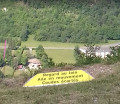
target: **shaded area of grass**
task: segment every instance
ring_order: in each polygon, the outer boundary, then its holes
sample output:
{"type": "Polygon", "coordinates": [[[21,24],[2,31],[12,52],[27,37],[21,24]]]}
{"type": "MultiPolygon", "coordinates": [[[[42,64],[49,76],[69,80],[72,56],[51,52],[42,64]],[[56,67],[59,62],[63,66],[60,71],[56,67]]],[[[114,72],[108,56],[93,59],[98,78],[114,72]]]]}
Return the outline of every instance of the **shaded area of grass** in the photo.
{"type": "Polygon", "coordinates": [[[90,82],[81,83],[65,85],[55,86],[48,87],[30,88],[19,88],[21,87],[14,88],[10,88],[0,83],[0,100],[1,104],[40,104],[119,104],[120,102],[120,82],[119,84],[120,76],[120,71],[119,69],[120,65],[117,64],[114,69],[116,70],[114,73],[108,76],[100,78],[101,79],[94,80],[90,82]]]}

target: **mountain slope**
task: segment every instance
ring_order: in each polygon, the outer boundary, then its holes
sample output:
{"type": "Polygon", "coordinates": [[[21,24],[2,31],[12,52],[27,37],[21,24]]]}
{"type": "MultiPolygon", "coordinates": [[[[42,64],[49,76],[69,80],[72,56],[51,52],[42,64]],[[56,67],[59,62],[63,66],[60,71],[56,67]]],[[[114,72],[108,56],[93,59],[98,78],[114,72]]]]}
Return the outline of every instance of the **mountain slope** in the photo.
{"type": "Polygon", "coordinates": [[[0,30],[0,36],[16,37],[20,37],[23,41],[27,40],[28,36],[33,33],[35,40],[41,41],[45,41],[47,40],[51,41],[70,42],[76,42],[81,43],[88,42],[92,42],[94,41],[95,43],[102,42],[107,42],[108,39],[112,40],[115,39],[119,40],[120,38],[120,7],[119,2],[115,2],[115,0],[111,0],[109,1],[107,0],[99,2],[96,0],[87,1],[89,0],[84,1],[76,1],[78,0],[68,2],[68,0],[49,1],[39,0],[41,1],[34,0],[36,1],[29,1],[25,0],[21,1],[20,0],[6,1],[8,0],[0,2],[0,7],[1,10],[0,15],[0,25],[1,23],[0,30]],[[2,11],[3,8],[7,8],[7,11],[2,11]]]}

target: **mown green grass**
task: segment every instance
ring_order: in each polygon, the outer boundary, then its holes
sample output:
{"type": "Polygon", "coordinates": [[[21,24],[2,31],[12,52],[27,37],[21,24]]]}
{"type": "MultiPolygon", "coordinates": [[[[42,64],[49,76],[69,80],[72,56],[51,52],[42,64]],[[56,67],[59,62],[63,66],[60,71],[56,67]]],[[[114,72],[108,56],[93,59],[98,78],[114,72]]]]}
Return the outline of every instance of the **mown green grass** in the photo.
{"type": "Polygon", "coordinates": [[[22,88],[22,86],[20,87],[9,87],[5,86],[1,81],[0,84],[0,103],[3,104],[120,104],[120,82],[119,84],[120,78],[120,69],[119,71],[120,64],[118,65],[119,64],[115,65],[114,70],[117,70],[114,73],[105,77],[88,82],[82,83],[72,84],[56,86],[41,87],[35,88],[22,88]]]}
{"type": "Polygon", "coordinates": [[[73,50],[45,50],[45,51],[48,55],[50,57],[54,59],[52,60],[56,63],[63,63],[61,62],[65,63],[74,64],[75,63],[74,52],[73,50]]]}
{"type": "MultiPolygon", "coordinates": [[[[22,42],[22,46],[33,47],[37,47],[39,45],[43,45],[43,47],[59,47],[57,48],[62,47],[63,47],[67,48],[65,47],[70,48],[74,48],[77,44],[79,47],[83,47],[85,45],[81,43],[67,43],[57,42],[43,41],[36,41],[34,40],[34,36],[32,35],[30,35],[28,41],[22,42]]],[[[108,43],[100,43],[97,45],[105,45],[115,43],[120,42],[120,40],[109,40],[108,43]]]]}
{"type": "MultiPolygon", "coordinates": [[[[60,50],[54,49],[46,49],[45,52],[47,53],[48,57],[51,57],[56,64],[60,63],[64,63],[73,64],[75,63],[74,52],[74,50],[68,50],[58,49],[60,50]]],[[[35,51],[33,50],[32,54],[35,55],[36,55],[35,51]]]]}

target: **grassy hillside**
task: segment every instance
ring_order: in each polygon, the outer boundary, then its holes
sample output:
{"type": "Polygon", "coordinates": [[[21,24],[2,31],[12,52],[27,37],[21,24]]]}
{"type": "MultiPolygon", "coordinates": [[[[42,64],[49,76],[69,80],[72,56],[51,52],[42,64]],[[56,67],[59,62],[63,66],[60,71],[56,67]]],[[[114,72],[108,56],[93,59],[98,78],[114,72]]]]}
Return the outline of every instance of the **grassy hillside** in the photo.
{"type": "Polygon", "coordinates": [[[0,103],[3,104],[43,104],[119,104],[120,102],[120,86],[119,82],[120,78],[120,69],[119,71],[120,64],[115,64],[113,68],[114,71],[115,72],[110,75],[108,75],[92,81],[90,82],[74,84],[64,85],[47,87],[31,88],[26,88],[11,86],[16,84],[17,83],[21,81],[19,80],[16,81],[18,82],[12,82],[11,80],[7,81],[10,83],[5,84],[4,85],[5,81],[0,80],[0,103]]]}
{"type": "Polygon", "coordinates": [[[79,42],[77,43],[92,42],[98,43],[101,42],[107,42],[107,40],[111,39],[113,40],[120,39],[120,29],[119,31],[120,25],[120,11],[120,2],[117,0],[84,0],[76,0],[72,1],[64,0],[57,0],[59,1],[53,0],[45,0],[47,1],[41,0],[2,0],[0,3],[0,10],[1,8],[0,17],[0,25],[1,23],[0,30],[0,36],[13,37],[20,37],[23,41],[27,40],[29,34],[30,35],[34,35],[34,39],[40,41],[46,41],[69,42],[79,42]],[[3,8],[7,8],[7,11],[2,11],[3,8]]]}

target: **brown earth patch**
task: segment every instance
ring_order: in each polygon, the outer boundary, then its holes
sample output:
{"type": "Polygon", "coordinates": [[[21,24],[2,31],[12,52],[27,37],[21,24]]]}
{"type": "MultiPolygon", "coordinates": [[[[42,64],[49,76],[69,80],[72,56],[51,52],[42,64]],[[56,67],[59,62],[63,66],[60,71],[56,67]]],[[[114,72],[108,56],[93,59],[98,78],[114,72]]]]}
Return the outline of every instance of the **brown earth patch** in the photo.
{"type": "MultiPolygon", "coordinates": [[[[115,66],[119,66],[117,65],[118,63],[111,65],[98,64],[92,65],[88,65],[81,67],[77,67],[69,65],[67,65],[64,67],[51,68],[45,69],[39,72],[42,72],[40,73],[55,72],[63,71],[78,70],[83,70],[94,77],[95,79],[98,78],[108,75],[114,72],[114,70],[115,66]]],[[[20,87],[21,85],[21,88],[24,84],[29,78],[27,79],[23,76],[21,76],[17,78],[6,78],[2,80],[0,80],[0,84],[4,84],[4,86],[9,87],[20,87]]]]}
{"type": "Polygon", "coordinates": [[[81,67],[77,67],[69,65],[67,65],[64,67],[55,68],[42,70],[41,72],[43,73],[50,72],[64,71],[75,70],[83,70],[94,77],[94,78],[98,78],[102,76],[104,76],[110,74],[114,71],[114,67],[118,64],[109,65],[101,64],[96,64],[92,65],[88,65],[81,67]]]}

